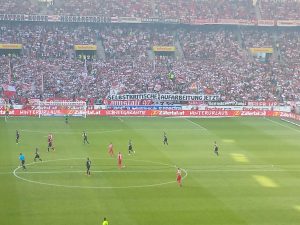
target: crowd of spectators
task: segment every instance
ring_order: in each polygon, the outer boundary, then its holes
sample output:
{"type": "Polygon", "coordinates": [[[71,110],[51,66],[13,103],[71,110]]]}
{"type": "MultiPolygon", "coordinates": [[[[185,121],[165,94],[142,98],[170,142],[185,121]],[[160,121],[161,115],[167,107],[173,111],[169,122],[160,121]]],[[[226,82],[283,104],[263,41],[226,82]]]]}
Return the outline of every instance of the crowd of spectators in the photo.
{"type": "Polygon", "coordinates": [[[233,31],[221,29],[219,30],[194,29],[188,32],[185,30],[179,30],[179,36],[185,57],[192,60],[199,59],[212,59],[216,58],[230,60],[240,59],[242,52],[240,47],[236,36],[235,36],[233,31]]]}
{"type": "Polygon", "coordinates": [[[0,43],[22,43],[23,47],[23,55],[35,58],[73,58],[74,54],[74,45],[95,45],[99,42],[103,43],[105,54],[107,58],[112,58],[116,59],[125,57],[132,58],[146,57],[147,50],[151,50],[153,46],[158,45],[169,46],[174,45],[175,39],[173,31],[165,28],[156,28],[152,29],[146,28],[125,28],[104,26],[100,27],[80,26],[63,26],[49,24],[45,25],[32,25],[0,24],[0,43]]]}
{"type": "Polygon", "coordinates": [[[300,2],[296,0],[207,0],[68,0],[52,1],[48,0],[46,5],[45,1],[33,0],[6,0],[1,3],[0,13],[23,14],[37,14],[60,15],[102,16],[105,17],[129,17],[150,18],[179,19],[183,22],[189,22],[195,19],[245,19],[249,20],[256,19],[286,19],[293,20],[300,19],[300,2]]]}
{"type": "Polygon", "coordinates": [[[243,29],[241,33],[243,41],[243,43],[246,48],[250,48],[252,47],[256,48],[263,47],[272,47],[274,42],[272,34],[275,33],[272,31],[264,30],[250,29],[252,28],[248,29],[243,29]]]}
{"type": "Polygon", "coordinates": [[[106,57],[111,58],[135,58],[146,57],[147,50],[151,50],[153,46],[159,45],[160,46],[173,46],[175,41],[173,31],[165,28],[155,28],[151,29],[147,28],[126,28],[128,29],[121,28],[110,28],[105,28],[99,32],[103,42],[106,57]]]}
{"type": "Polygon", "coordinates": [[[48,26],[41,25],[7,24],[0,24],[0,43],[23,43],[23,54],[29,57],[48,58],[65,58],[70,56],[75,44],[95,44],[97,38],[96,34],[91,27],[77,27],[73,29],[72,27],[60,26],[53,26],[48,24],[48,26]]]}
{"type": "Polygon", "coordinates": [[[133,0],[62,0],[56,3],[56,1],[49,9],[51,13],[58,15],[73,15],[90,16],[92,15],[108,17],[113,17],[117,16],[124,17],[140,17],[145,18],[153,17],[152,1],[144,0],[137,0],[139,1],[133,0]]]}
{"type": "Polygon", "coordinates": [[[285,32],[287,31],[283,30],[279,32],[278,39],[276,46],[280,51],[283,58],[284,60],[285,58],[286,62],[300,63],[299,61],[300,57],[300,32],[296,30],[285,32]]]}
{"type": "Polygon", "coordinates": [[[259,7],[262,19],[270,19],[275,20],[273,19],[280,20],[299,20],[300,18],[300,2],[296,0],[279,0],[281,1],[275,0],[260,0],[259,3],[259,7]]]}
{"type": "Polygon", "coordinates": [[[30,0],[4,0],[6,1],[1,1],[0,14],[8,14],[6,13],[13,14],[39,14],[41,11],[41,7],[37,4],[30,0]]]}
{"type": "Polygon", "coordinates": [[[274,30],[218,28],[190,28],[180,27],[176,28],[156,27],[116,26],[112,27],[108,26],[95,27],[89,26],[43,25],[30,24],[13,26],[1,24],[0,43],[23,43],[22,55],[16,56],[0,56],[0,84],[8,83],[10,73],[12,80],[11,84],[17,88],[17,98],[56,97],[87,97],[102,98],[111,93],[139,93],[148,92],[181,93],[195,93],[220,94],[224,100],[231,101],[259,100],[263,101],[268,100],[284,101],[289,100],[300,100],[300,65],[299,61],[300,51],[299,32],[292,30],[274,30]],[[88,61],[75,59],[74,44],[93,44],[102,45],[102,50],[105,57],[88,61]],[[261,63],[249,58],[249,47],[268,47],[276,46],[275,50],[281,55],[283,60],[273,59],[265,63],[261,63]],[[154,57],[155,53],[150,49],[154,45],[175,45],[177,49],[173,55],[154,57]],[[170,77],[171,72],[174,76],[170,77]]]}

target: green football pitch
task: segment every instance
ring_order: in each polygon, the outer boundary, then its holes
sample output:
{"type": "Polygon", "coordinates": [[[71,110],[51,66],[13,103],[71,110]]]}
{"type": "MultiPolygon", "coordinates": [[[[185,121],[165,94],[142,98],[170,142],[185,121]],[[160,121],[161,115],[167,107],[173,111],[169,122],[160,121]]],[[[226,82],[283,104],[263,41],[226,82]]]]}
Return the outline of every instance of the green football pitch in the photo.
{"type": "Polygon", "coordinates": [[[81,118],[69,118],[69,124],[64,124],[64,118],[11,118],[6,122],[0,117],[0,225],[90,225],[101,224],[104,217],[108,219],[110,225],[251,225],[300,225],[300,131],[298,127],[277,119],[253,118],[188,119],[180,118],[109,118],[92,117],[87,119],[81,118]],[[114,144],[115,154],[122,151],[124,167],[119,170],[116,158],[109,156],[107,149],[110,142],[114,144]],[[47,136],[51,132],[54,136],[55,151],[47,152],[47,136]],[[21,151],[26,157],[27,170],[20,169],[18,156],[21,151]],[[179,187],[176,181],[177,166],[182,168],[183,187],[179,187]],[[92,161],[91,176],[86,176],[85,165],[88,156],[92,161]],[[129,156],[127,151],[128,139],[132,140],[135,154],[129,156]],[[40,148],[40,155],[43,161],[34,163],[35,147],[40,148]],[[83,144],[82,131],[87,131],[90,144],[83,144]],[[214,141],[218,143],[220,155],[216,156],[213,150],[214,141]],[[20,131],[20,143],[16,145],[15,138],[16,129],[20,131]],[[168,137],[169,145],[163,146],[163,135],[165,131],[168,137]]]}

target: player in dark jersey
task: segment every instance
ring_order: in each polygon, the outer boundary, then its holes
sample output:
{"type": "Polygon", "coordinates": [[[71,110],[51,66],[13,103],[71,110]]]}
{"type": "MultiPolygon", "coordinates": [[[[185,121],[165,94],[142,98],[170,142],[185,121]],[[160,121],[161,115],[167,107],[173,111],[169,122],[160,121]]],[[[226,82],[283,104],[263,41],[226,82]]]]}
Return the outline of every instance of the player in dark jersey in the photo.
{"type": "Polygon", "coordinates": [[[84,131],[83,132],[83,136],[82,134],[83,138],[83,143],[86,144],[86,143],[89,144],[88,139],[87,133],[84,131]]]}
{"type": "Polygon", "coordinates": [[[89,158],[88,157],[86,163],[87,173],[86,171],[87,175],[88,175],[92,174],[90,172],[91,162],[89,158]]]}
{"type": "Polygon", "coordinates": [[[163,141],[164,145],[168,145],[168,139],[165,132],[164,131],[163,141]]]}
{"type": "Polygon", "coordinates": [[[20,134],[18,130],[16,130],[16,144],[19,144],[20,134]]]}
{"type": "Polygon", "coordinates": [[[42,160],[40,156],[38,151],[39,151],[37,147],[35,150],[35,155],[34,160],[36,163],[37,158],[39,161],[43,161],[42,160]]]}
{"type": "Polygon", "coordinates": [[[131,153],[135,153],[134,149],[133,151],[133,146],[131,140],[129,140],[128,146],[128,150],[129,156],[131,153]]]}
{"type": "Polygon", "coordinates": [[[66,115],[65,118],[65,124],[66,124],[70,123],[68,121],[68,115],[66,115]]]}
{"type": "Polygon", "coordinates": [[[50,134],[48,136],[48,152],[49,152],[51,148],[54,152],[55,150],[53,143],[53,136],[54,135],[50,134]]]}
{"type": "Polygon", "coordinates": [[[214,152],[218,157],[219,155],[219,149],[217,144],[215,140],[214,145],[214,152]]]}

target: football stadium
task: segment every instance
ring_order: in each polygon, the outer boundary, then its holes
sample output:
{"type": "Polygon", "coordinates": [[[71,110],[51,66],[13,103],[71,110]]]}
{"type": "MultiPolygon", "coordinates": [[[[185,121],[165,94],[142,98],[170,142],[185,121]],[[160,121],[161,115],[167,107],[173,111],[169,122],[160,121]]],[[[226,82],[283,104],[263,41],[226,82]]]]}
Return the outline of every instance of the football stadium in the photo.
{"type": "Polygon", "coordinates": [[[0,10],[0,220],[1,225],[170,225],[300,225],[300,0],[2,0],[0,10]]]}

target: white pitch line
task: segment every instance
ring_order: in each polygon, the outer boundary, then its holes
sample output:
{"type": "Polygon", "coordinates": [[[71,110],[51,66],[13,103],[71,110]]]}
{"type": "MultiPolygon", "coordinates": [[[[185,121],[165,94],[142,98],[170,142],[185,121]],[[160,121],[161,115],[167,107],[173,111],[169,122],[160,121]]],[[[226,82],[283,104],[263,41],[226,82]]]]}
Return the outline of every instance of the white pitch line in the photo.
{"type": "Polygon", "coordinates": [[[287,120],[283,118],[281,118],[281,120],[294,125],[300,127],[300,124],[295,123],[291,121],[287,120]]]}
{"type": "MultiPolygon", "coordinates": [[[[200,169],[199,170],[197,169],[188,169],[189,172],[289,172],[286,170],[281,170],[277,169],[279,170],[265,169],[238,169],[232,170],[234,169],[230,170],[226,169],[225,170],[219,169],[207,169],[209,170],[203,169],[204,170],[200,169]]],[[[298,171],[300,171],[299,169],[298,171]]]]}
{"type": "MultiPolygon", "coordinates": [[[[19,179],[30,183],[44,185],[58,187],[70,188],[91,189],[120,189],[139,188],[156,187],[174,183],[178,182],[176,180],[158,183],[150,184],[139,185],[121,186],[90,186],[70,185],[66,185],[58,184],[43,182],[27,179],[23,177],[22,177],[18,175],[23,173],[17,173],[17,171],[22,167],[16,167],[12,173],[15,177],[19,179]]],[[[134,161],[139,161],[144,162],[155,163],[160,165],[164,165],[172,167],[174,167],[169,164],[145,160],[131,160],[134,161]]],[[[67,159],[62,159],[52,160],[40,162],[41,163],[57,161],[63,161],[77,159],[82,159],[80,158],[71,158],[67,159]]],[[[181,170],[186,174],[182,177],[183,181],[188,175],[187,171],[184,169],[181,170]]],[[[27,166],[31,165],[36,164],[38,164],[34,162],[32,163],[27,164],[27,166]]],[[[108,158],[106,159],[110,159],[112,158],[108,158]]]]}
{"type": "MultiPolygon", "coordinates": [[[[69,132],[53,131],[46,132],[46,131],[30,130],[19,130],[23,132],[37,133],[48,134],[48,133],[59,134],[77,134],[81,133],[81,131],[75,132],[69,132]]],[[[117,129],[119,130],[115,130],[101,131],[93,131],[87,132],[90,134],[100,134],[104,133],[119,132],[124,130],[121,129],[117,129]]]]}
{"type": "MultiPolygon", "coordinates": [[[[173,172],[174,174],[174,171],[166,170],[128,170],[124,169],[126,170],[106,170],[108,171],[102,170],[91,170],[91,173],[156,173],[169,172],[173,172]]],[[[18,172],[18,174],[55,174],[72,173],[84,173],[87,171],[85,170],[78,170],[76,171],[26,171],[18,172]]]]}
{"type": "Polygon", "coordinates": [[[124,120],[122,118],[118,117],[118,121],[119,119],[123,124],[124,120]]]}
{"type": "MultiPolygon", "coordinates": [[[[13,173],[15,177],[21,180],[31,183],[43,185],[58,187],[69,188],[89,189],[122,189],[137,188],[141,188],[152,187],[161,186],[173,183],[177,182],[175,181],[170,181],[161,183],[153,184],[138,185],[124,186],[89,186],[71,185],[67,185],[57,184],[42,182],[26,179],[22,177],[18,176],[18,174],[16,174],[16,169],[13,173]]],[[[182,178],[184,178],[187,176],[187,172],[186,175],[182,178]]]]}
{"type": "Polygon", "coordinates": [[[283,124],[278,122],[265,117],[265,119],[273,123],[281,126],[292,130],[298,132],[300,132],[300,130],[294,128],[289,126],[287,126],[283,124]]]}
{"type": "Polygon", "coordinates": [[[192,121],[187,118],[185,118],[183,119],[199,127],[203,130],[207,130],[207,129],[199,124],[192,121]]]}
{"type": "MultiPolygon", "coordinates": [[[[218,172],[238,172],[236,173],[243,172],[283,172],[281,173],[290,172],[300,172],[300,169],[289,170],[273,169],[234,169],[231,170],[227,169],[224,170],[220,169],[186,169],[190,172],[195,173],[202,173],[207,172],[211,173],[218,172]]],[[[16,174],[49,174],[78,173],[84,173],[87,171],[56,171],[58,172],[52,171],[35,171],[37,172],[31,171],[23,171],[21,172],[16,172],[16,174]]],[[[95,171],[91,170],[92,173],[151,173],[160,172],[158,173],[165,172],[172,172],[170,171],[129,171],[125,170],[121,171],[95,171]]],[[[1,172],[0,175],[6,175],[13,174],[13,172],[1,172]]]]}
{"type": "MultiPolygon", "coordinates": [[[[48,131],[30,130],[21,130],[19,131],[25,132],[36,133],[47,134],[51,133],[56,134],[78,134],[82,132],[82,131],[65,132],[61,131],[48,131]]],[[[119,129],[117,130],[99,131],[88,131],[89,134],[96,134],[109,133],[116,132],[127,131],[123,129],[119,129]]],[[[174,131],[185,131],[196,130],[200,130],[196,128],[191,128],[177,129],[179,128],[173,129],[171,128],[167,130],[174,131]]],[[[146,128],[140,129],[140,128],[138,129],[132,129],[135,131],[157,131],[162,129],[146,128]]],[[[192,122],[191,120],[190,122],[192,122]]]]}

